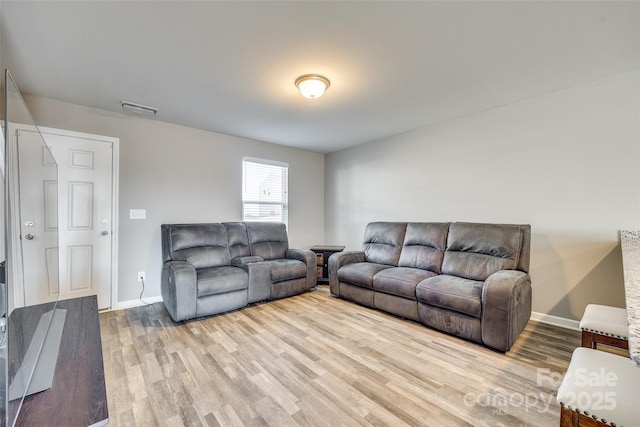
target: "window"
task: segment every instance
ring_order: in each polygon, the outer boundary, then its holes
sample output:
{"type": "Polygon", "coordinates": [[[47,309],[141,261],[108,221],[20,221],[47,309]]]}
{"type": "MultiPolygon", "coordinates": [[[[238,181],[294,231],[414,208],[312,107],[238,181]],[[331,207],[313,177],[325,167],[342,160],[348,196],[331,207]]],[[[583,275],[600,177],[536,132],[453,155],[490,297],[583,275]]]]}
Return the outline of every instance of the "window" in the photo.
{"type": "Polygon", "coordinates": [[[243,162],[243,174],[242,213],[243,221],[264,221],[288,223],[288,165],[284,163],[274,162],[266,160],[245,158],[243,162]]]}

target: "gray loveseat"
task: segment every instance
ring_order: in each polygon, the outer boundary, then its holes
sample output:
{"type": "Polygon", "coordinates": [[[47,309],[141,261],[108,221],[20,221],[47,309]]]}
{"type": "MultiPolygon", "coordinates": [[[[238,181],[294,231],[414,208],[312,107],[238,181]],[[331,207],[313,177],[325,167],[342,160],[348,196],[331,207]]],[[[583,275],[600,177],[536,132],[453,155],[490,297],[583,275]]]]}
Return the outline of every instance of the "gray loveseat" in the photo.
{"type": "Polygon", "coordinates": [[[529,320],[531,312],[531,280],[528,274],[530,253],[530,226],[468,223],[411,223],[373,222],[366,227],[362,251],[349,251],[333,254],[329,260],[330,293],[369,307],[376,308],[485,345],[500,351],[508,351],[529,320]]]}
{"type": "Polygon", "coordinates": [[[162,224],[161,231],[163,266],[161,288],[164,303],[173,320],[178,321],[226,312],[243,307],[251,303],[295,295],[314,287],[316,283],[316,257],[310,250],[289,249],[285,224],[279,223],[255,222],[231,222],[225,223],[191,224],[162,224]]]}

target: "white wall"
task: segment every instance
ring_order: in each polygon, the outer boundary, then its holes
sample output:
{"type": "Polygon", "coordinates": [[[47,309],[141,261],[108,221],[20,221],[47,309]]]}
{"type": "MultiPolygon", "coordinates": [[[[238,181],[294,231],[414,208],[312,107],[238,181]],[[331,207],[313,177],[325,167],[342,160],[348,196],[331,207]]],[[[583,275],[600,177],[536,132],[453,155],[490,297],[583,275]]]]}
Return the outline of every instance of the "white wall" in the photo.
{"type": "Polygon", "coordinates": [[[617,229],[640,229],[640,73],[636,71],[472,115],[327,155],[325,162],[325,192],[326,243],[347,245],[350,249],[359,249],[366,224],[371,221],[461,221],[507,223],[528,223],[532,225],[531,275],[533,282],[533,311],[571,319],[580,319],[586,303],[594,302],[624,307],[622,268],[617,229]]]}
{"type": "MultiPolygon", "coordinates": [[[[0,191],[0,261],[5,260],[5,246],[6,244],[4,232],[4,190],[0,191]]],[[[0,98],[4,99],[4,94],[5,90],[4,85],[4,71],[2,55],[2,44],[0,40],[0,98]]],[[[4,163],[4,131],[3,127],[0,131],[0,149],[1,153],[0,157],[0,161],[4,163]]],[[[2,5],[3,1],[0,0],[0,34],[2,34],[2,5]]],[[[4,101],[0,101],[0,117],[4,117],[4,101]]],[[[4,176],[1,177],[0,184],[4,188],[4,176]]]]}
{"type": "Polygon", "coordinates": [[[324,241],[324,155],[317,153],[189,128],[153,120],[99,110],[40,97],[26,96],[26,100],[38,125],[120,138],[119,256],[118,301],[132,301],[138,298],[141,288],[136,278],[138,271],[146,271],[146,288],[144,297],[160,296],[161,258],[160,225],[166,223],[241,221],[242,157],[248,156],[285,162],[289,164],[289,238],[291,247],[306,248],[324,241]],[[129,220],[129,209],[147,209],[147,220],[129,220]]]}

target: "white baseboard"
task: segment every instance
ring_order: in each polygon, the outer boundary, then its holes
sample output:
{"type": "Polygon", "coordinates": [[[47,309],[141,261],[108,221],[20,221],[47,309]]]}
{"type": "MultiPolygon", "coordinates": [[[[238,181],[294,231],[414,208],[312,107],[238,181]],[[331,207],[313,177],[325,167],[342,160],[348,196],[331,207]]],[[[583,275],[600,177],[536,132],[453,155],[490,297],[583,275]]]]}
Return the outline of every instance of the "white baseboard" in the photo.
{"type": "Polygon", "coordinates": [[[151,304],[163,301],[162,296],[154,296],[152,297],[143,297],[144,302],[139,299],[124,301],[118,302],[116,308],[113,310],[119,310],[137,307],[143,306],[147,304],[151,304]]]}
{"type": "Polygon", "coordinates": [[[579,331],[579,321],[575,320],[568,319],[547,314],[536,312],[532,312],[531,316],[531,320],[537,321],[543,323],[561,327],[568,329],[579,331]]]}

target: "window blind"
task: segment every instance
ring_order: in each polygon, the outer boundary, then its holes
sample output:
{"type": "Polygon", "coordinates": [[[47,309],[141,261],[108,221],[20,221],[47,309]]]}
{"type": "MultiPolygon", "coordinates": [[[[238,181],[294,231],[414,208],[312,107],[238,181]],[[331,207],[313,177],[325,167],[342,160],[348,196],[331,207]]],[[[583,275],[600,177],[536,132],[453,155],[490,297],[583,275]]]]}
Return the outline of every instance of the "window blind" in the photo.
{"type": "Polygon", "coordinates": [[[265,160],[244,158],[243,163],[243,174],[242,211],[243,221],[264,221],[288,223],[288,164],[272,162],[265,160]]]}

